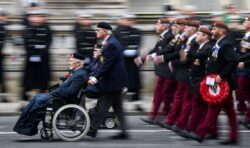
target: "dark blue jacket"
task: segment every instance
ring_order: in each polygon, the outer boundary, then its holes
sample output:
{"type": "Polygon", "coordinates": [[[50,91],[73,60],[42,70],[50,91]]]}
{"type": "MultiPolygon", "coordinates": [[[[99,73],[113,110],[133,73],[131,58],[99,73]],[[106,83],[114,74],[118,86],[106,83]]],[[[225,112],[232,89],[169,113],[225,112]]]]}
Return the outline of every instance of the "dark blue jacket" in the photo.
{"type": "Polygon", "coordinates": [[[67,80],[56,89],[49,94],[56,98],[70,99],[71,98],[77,98],[79,91],[82,87],[86,87],[88,78],[88,74],[87,70],[83,67],[82,67],[73,72],[73,73],[67,80]]]}
{"type": "MultiPolygon", "coordinates": [[[[118,42],[116,38],[111,35],[107,40],[105,44],[104,46],[103,44],[101,55],[93,62],[98,64],[98,65],[90,75],[96,78],[97,78],[98,82],[96,85],[100,93],[105,93],[110,92],[121,91],[123,87],[125,87],[127,79],[126,68],[125,70],[124,60],[122,52],[122,47],[120,43],[118,42]]],[[[91,64],[94,65],[96,64],[91,64]]]]}

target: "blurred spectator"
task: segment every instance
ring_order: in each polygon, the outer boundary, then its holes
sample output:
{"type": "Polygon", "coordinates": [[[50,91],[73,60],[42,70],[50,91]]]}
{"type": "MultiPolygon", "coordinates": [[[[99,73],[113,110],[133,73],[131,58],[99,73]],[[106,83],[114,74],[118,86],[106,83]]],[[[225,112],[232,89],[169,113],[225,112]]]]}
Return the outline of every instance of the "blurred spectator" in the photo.
{"type": "Polygon", "coordinates": [[[45,90],[48,86],[48,82],[50,81],[51,74],[50,76],[50,60],[49,51],[52,40],[52,32],[47,22],[47,11],[43,9],[38,9],[40,10],[35,10],[29,11],[28,16],[28,24],[24,30],[23,34],[25,50],[26,50],[26,60],[24,72],[23,83],[23,87],[22,100],[27,101],[28,97],[26,93],[32,89],[40,89],[41,91],[45,90]]]}
{"type": "Polygon", "coordinates": [[[183,16],[184,14],[185,19],[190,20],[199,20],[202,19],[198,16],[197,16],[195,12],[197,8],[195,7],[197,6],[191,5],[187,5],[185,6],[180,10],[182,14],[183,16]]]}
{"type": "MultiPolygon", "coordinates": [[[[4,56],[2,50],[3,52],[4,45],[6,34],[6,30],[5,28],[7,19],[7,15],[6,11],[4,11],[1,7],[0,10],[0,79],[1,91],[0,93],[5,93],[6,91],[6,87],[4,79],[3,64],[4,56]]],[[[0,101],[4,102],[8,102],[7,98],[5,97],[7,96],[2,96],[2,100],[0,101]]]]}
{"type": "Polygon", "coordinates": [[[212,21],[211,25],[213,22],[222,22],[223,21],[222,17],[222,13],[218,12],[214,12],[210,14],[211,16],[211,23],[212,21]]]}
{"type": "Polygon", "coordinates": [[[75,44],[77,52],[85,56],[85,62],[84,60],[85,66],[89,64],[92,60],[93,56],[94,47],[97,42],[97,38],[96,35],[95,30],[91,27],[92,23],[91,19],[92,15],[87,13],[88,12],[80,11],[77,14],[77,21],[74,26],[73,32],[75,39],[75,44]]]}
{"type": "Polygon", "coordinates": [[[236,5],[232,3],[231,3],[227,5],[226,4],[224,11],[225,9],[225,13],[222,17],[223,22],[228,25],[229,29],[236,29],[241,28],[242,30],[241,24],[243,20],[244,19],[240,16],[239,11],[236,5]]]}
{"type": "Polygon", "coordinates": [[[141,84],[140,79],[139,69],[135,63],[134,60],[140,53],[141,35],[141,31],[137,29],[134,27],[136,15],[127,13],[128,14],[121,14],[117,21],[118,25],[118,26],[114,32],[115,37],[116,37],[123,47],[123,54],[125,62],[126,69],[128,76],[128,82],[127,86],[128,88],[128,92],[132,92],[133,93],[131,101],[135,103],[135,110],[139,111],[143,110],[141,106],[140,97],[140,92],[141,84]]]}
{"type": "Polygon", "coordinates": [[[19,2],[17,6],[20,9],[21,8],[20,12],[22,17],[23,17],[22,25],[25,25],[26,26],[28,22],[27,18],[28,16],[28,11],[36,10],[40,9],[45,6],[45,2],[42,0],[19,0],[19,2]]]}

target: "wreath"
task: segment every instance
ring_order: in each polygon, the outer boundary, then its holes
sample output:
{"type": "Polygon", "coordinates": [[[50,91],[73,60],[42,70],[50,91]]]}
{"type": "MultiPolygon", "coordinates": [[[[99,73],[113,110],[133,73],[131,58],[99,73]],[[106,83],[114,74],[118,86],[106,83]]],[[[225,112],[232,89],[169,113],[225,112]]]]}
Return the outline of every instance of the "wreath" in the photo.
{"type": "Polygon", "coordinates": [[[202,81],[200,85],[200,93],[204,101],[208,103],[209,104],[217,105],[222,103],[228,98],[230,89],[229,86],[228,82],[224,80],[220,83],[219,84],[215,83],[215,79],[217,75],[218,74],[211,74],[207,76],[206,76],[202,81]]]}

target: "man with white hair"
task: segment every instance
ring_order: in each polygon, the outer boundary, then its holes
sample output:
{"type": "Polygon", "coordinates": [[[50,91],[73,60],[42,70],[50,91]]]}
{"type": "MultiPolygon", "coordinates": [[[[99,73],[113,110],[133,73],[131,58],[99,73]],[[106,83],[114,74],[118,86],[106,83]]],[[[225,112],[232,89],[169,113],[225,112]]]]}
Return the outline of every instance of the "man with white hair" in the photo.
{"type": "Polygon", "coordinates": [[[122,132],[111,138],[116,139],[128,139],[128,135],[127,135],[125,123],[121,97],[122,93],[122,89],[125,87],[126,83],[127,77],[122,51],[122,46],[112,34],[112,29],[111,25],[105,22],[101,22],[97,24],[96,34],[98,38],[102,41],[101,53],[94,62],[98,64],[97,68],[91,73],[90,77],[88,82],[89,86],[97,86],[100,96],[98,99],[97,104],[94,108],[89,111],[91,122],[91,126],[90,130],[87,135],[91,137],[96,137],[97,131],[108,112],[111,107],[113,108],[115,113],[118,118],[122,132]]]}
{"type": "Polygon", "coordinates": [[[71,99],[76,99],[79,92],[81,88],[85,85],[87,85],[88,75],[87,70],[83,67],[84,61],[83,63],[84,58],[83,56],[77,53],[75,53],[70,57],[69,61],[69,65],[70,69],[72,72],[66,80],[57,88],[48,93],[43,93],[36,95],[28,105],[24,108],[22,113],[19,118],[13,130],[18,133],[23,135],[32,136],[38,133],[37,125],[38,127],[39,122],[34,121],[36,120],[31,117],[34,117],[39,111],[43,110],[46,106],[47,102],[53,99],[61,99],[66,101],[67,102],[72,102],[76,101],[71,99]]]}

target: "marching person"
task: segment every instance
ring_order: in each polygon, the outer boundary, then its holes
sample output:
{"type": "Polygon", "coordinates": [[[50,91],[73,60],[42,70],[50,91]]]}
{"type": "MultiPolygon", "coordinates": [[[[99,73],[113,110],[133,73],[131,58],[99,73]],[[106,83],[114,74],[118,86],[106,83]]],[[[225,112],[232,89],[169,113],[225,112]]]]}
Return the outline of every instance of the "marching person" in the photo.
{"type": "Polygon", "coordinates": [[[250,65],[250,21],[250,17],[246,17],[244,22],[243,25],[246,31],[246,32],[243,39],[241,43],[241,47],[239,61],[237,72],[238,76],[237,80],[239,85],[238,89],[236,89],[236,98],[238,102],[238,111],[242,113],[243,117],[243,118],[240,122],[242,125],[248,129],[250,129],[250,107],[247,107],[246,101],[248,101],[250,100],[250,96],[249,92],[250,88],[250,77],[249,79],[250,71],[249,69],[250,65]]]}
{"type": "Polygon", "coordinates": [[[22,86],[23,84],[22,100],[27,101],[28,97],[27,92],[33,89],[39,89],[42,91],[41,92],[46,89],[51,78],[50,69],[50,55],[49,53],[50,47],[52,40],[52,32],[47,22],[47,11],[43,9],[41,9],[37,10],[29,11],[28,22],[29,20],[29,25],[25,27],[23,34],[24,43],[25,47],[26,55],[25,65],[22,86]]]}
{"type": "Polygon", "coordinates": [[[190,66],[186,63],[184,63],[179,59],[180,55],[179,56],[180,51],[187,52],[193,48],[196,49],[197,45],[195,41],[195,34],[199,25],[200,24],[196,21],[187,21],[183,19],[177,19],[176,22],[175,22],[180,34],[178,35],[177,36],[177,40],[174,51],[170,54],[165,54],[161,57],[162,61],[167,62],[171,61],[171,63],[174,75],[177,82],[177,87],[175,92],[172,106],[171,110],[167,116],[166,116],[164,121],[160,124],[161,126],[172,130],[174,126],[176,130],[179,127],[183,127],[187,121],[189,115],[191,110],[190,105],[191,105],[190,96],[189,75],[188,66],[190,66]]]}
{"type": "Polygon", "coordinates": [[[91,27],[92,23],[91,19],[92,15],[84,11],[79,11],[77,14],[77,21],[75,24],[73,32],[75,39],[75,41],[76,51],[81,54],[85,56],[85,65],[86,65],[90,64],[93,59],[93,54],[94,48],[97,42],[96,34],[94,29],[91,27]]]}
{"type": "Polygon", "coordinates": [[[224,102],[216,104],[208,104],[208,108],[206,116],[202,123],[201,123],[193,133],[189,134],[190,138],[199,142],[202,142],[207,134],[210,132],[211,128],[215,125],[220,112],[223,108],[229,120],[230,130],[230,134],[229,138],[224,141],[220,142],[220,144],[225,145],[230,145],[238,143],[238,132],[237,134],[238,129],[237,124],[236,115],[233,102],[232,92],[237,86],[236,78],[233,74],[237,66],[238,62],[238,58],[234,51],[233,47],[229,41],[227,40],[226,35],[228,28],[225,24],[220,22],[216,22],[213,26],[212,33],[214,39],[216,39],[216,43],[213,48],[211,53],[208,58],[206,65],[206,74],[218,74],[215,79],[215,83],[220,84],[224,80],[228,81],[230,89],[229,95],[224,102]]]}
{"type": "Polygon", "coordinates": [[[96,137],[99,128],[103,120],[111,107],[114,109],[114,112],[118,118],[120,124],[121,132],[113,137],[113,139],[129,139],[126,129],[124,114],[121,95],[122,95],[122,90],[125,86],[127,82],[126,81],[127,76],[122,52],[123,52],[121,44],[117,40],[112,34],[112,29],[111,25],[105,22],[101,22],[97,24],[96,34],[98,39],[102,41],[101,53],[96,60],[93,62],[99,64],[90,75],[88,83],[91,86],[96,86],[100,95],[97,102],[96,106],[92,109],[90,109],[89,113],[91,121],[91,127],[87,135],[91,137],[96,137]]]}
{"type": "Polygon", "coordinates": [[[29,104],[24,108],[18,120],[15,125],[13,130],[18,133],[24,135],[31,136],[36,135],[38,131],[37,127],[39,123],[34,118],[38,112],[45,109],[48,102],[49,101],[54,99],[57,100],[61,99],[64,100],[69,103],[75,102],[77,100],[71,100],[73,99],[77,99],[77,96],[81,88],[86,87],[83,85],[87,86],[88,74],[87,70],[83,67],[84,61],[83,63],[84,58],[83,56],[77,53],[73,53],[69,59],[69,63],[70,69],[72,72],[70,76],[57,88],[48,93],[41,93],[33,97],[33,98],[29,104]]]}
{"type": "MultiPolygon", "coordinates": [[[[237,105],[237,109],[243,116],[247,110],[247,106],[246,101],[248,101],[250,98],[247,97],[249,96],[248,92],[250,84],[249,82],[250,82],[249,76],[250,72],[249,69],[244,67],[245,68],[238,67],[237,71],[237,79],[239,86],[237,90],[236,91],[236,99],[238,103],[237,105]]],[[[239,66],[240,66],[244,65],[245,59],[249,60],[246,58],[249,53],[250,45],[249,47],[250,37],[250,19],[249,21],[247,16],[243,24],[244,29],[245,27],[246,32],[241,43],[241,47],[239,51],[238,50],[239,58],[240,61],[239,66]]]]}
{"type": "Polygon", "coordinates": [[[185,132],[190,132],[195,130],[196,128],[203,120],[206,114],[207,108],[207,103],[202,100],[199,89],[200,88],[200,84],[203,79],[205,76],[206,61],[208,57],[208,56],[211,52],[212,47],[212,43],[210,41],[211,36],[211,32],[208,28],[204,27],[200,27],[197,32],[196,35],[195,42],[199,44],[199,48],[193,50],[189,50],[187,54],[183,53],[184,52],[180,53],[180,59],[181,59],[191,64],[189,69],[190,73],[190,90],[192,95],[191,102],[191,111],[190,116],[184,128],[183,127],[176,132],[181,136],[186,137],[185,132]]]}
{"type": "MultiPolygon", "coordinates": [[[[159,110],[161,104],[164,103],[164,111],[162,111],[166,114],[169,112],[171,104],[173,98],[173,94],[175,90],[175,86],[176,84],[173,78],[173,75],[169,67],[168,68],[168,63],[163,63],[159,64],[155,64],[155,74],[157,79],[156,84],[154,91],[154,96],[152,104],[152,110],[148,118],[141,118],[141,120],[147,123],[154,124],[157,122],[157,117],[159,110]]],[[[170,21],[166,18],[161,18],[160,20],[159,18],[155,26],[156,30],[156,31],[159,35],[159,39],[156,44],[153,50],[152,49],[146,57],[147,62],[148,61],[154,61],[155,57],[158,55],[160,55],[167,50],[172,50],[172,47],[171,47],[167,45],[171,42],[174,37],[170,25],[170,21]]]]}
{"type": "Polygon", "coordinates": [[[141,105],[140,93],[141,83],[140,79],[141,79],[139,71],[139,68],[134,61],[134,60],[140,53],[141,35],[141,31],[138,29],[134,27],[135,21],[135,15],[127,13],[128,14],[123,14],[119,17],[117,21],[118,25],[114,32],[114,36],[115,36],[122,46],[124,51],[123,52],[125,65],[128,77],[128,85],[127,83],[128,92],[133,93],[132,96],[131,101],[135,106],[135,110],[139,111],[143,111],[143,109],[141,105]]]}

